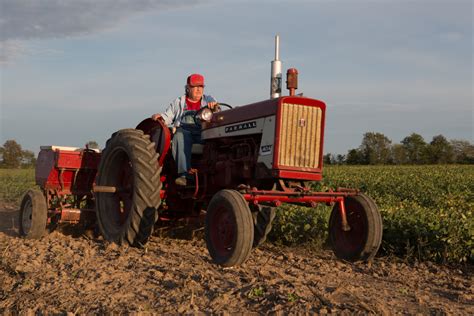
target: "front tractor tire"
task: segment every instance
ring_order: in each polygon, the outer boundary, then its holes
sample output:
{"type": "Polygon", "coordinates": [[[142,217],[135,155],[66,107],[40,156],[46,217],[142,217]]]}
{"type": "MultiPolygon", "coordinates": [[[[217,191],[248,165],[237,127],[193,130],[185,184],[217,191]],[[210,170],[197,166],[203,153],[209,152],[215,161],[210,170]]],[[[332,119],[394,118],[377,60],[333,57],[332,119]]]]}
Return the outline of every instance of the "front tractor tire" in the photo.
{"type": "Polygon", "coordinates": [[[97,185],[115,187],[116,193],[108,193],[102,192],[96,193],[96,210],[99,227],[105,239],[120,244],[126,242],[133,246],[141,247],[147,242],[153,231],[153,227],[158,218],[158,209],[161,203],[160,191],[162,186],[160,179],[161,169],[158,162],[159,155],[154,151],[155,144],[141,130],[131,129],[125,129],[114,133],[107,143],[102,155],[98,171],[97,185]]]}
{"type": "Polygon", "coordinates": [[[20,235],[26,238],[31,239],[38,239],[45,235],[47,223],[47,206],[45,197],[42,192],[35,190],[28,190],[25,194],[22,200],[21,204],[19,220],[20,227],[20,235]]]}
{"type": "Polygon", "coordinates": [[[208,250],[214,262],[223,266],[228,267],[242,264],[247,259],[251,252],[254,238],[254,227],[253,218],[247,202],[240,193],[234,190],[221,190],[214,195],[209,204],[206,215],[205,228],[206,241],[208,250]]]}
{"type": "Polygon", "coordinates": [[[360,193],[356,195],[347,197],[344,199],[347,221],[350,228],[348,231],[343,230],[339,203],[336,204],[332,211],[329,222],[329,239],[336,256],[341,259],[354,262],[359,261],[369,261],[373,259],[381,245],[383,229],[382,219],[379,211],[374,201],[365,194],[360,193]]]}

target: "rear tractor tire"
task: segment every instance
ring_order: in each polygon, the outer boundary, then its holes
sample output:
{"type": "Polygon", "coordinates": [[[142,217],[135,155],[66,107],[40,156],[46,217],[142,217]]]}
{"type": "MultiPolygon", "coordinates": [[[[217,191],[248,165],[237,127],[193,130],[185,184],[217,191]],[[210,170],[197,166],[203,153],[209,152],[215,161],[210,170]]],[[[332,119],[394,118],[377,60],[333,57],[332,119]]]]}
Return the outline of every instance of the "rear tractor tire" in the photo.
{"type": "Polygon", "coordinates": [[[29,190],[24,196],[21,203],[20,213],[19,217],[20,235],[26,238],[31,239],[38,239],[45,235],[46,231],[47,221],[47,206],[45,197],[42,192],[35,190],[29,190]]]}
{"type": "Polygon", "coordinates": [[[112,186],[118,190],[114,193],[96,193],[96,213],[100,229],[105,239],[120,244],[126,242],[133,246],[141,247],[147,242],[153,231],[154,225],[158,219],[158,209],[161,203],[160,191],[162,186],[160,179],[161,168],[158,162],[159,155],[155,152],[155,144],[141,130],[131,129],[125,129],[114,133],[107,143],[102,155],[98,171],[97,186],[112,186]]]}
{"type": "Polygon", "coordinates": [[[206,215],[205,229],[206,241],[208,250],[214,262],[223,266],[228,267],[242,264],[248,257],[252,249],[254,234],[254,227],[252,215],[247,202],[241,194],[234,190],[221,190],[214,195],[209,204],[206,215]]]}
{"type": "Polygon", "coordinates": [[[361,193],[357,195],[346,197],[344,201],[346,212],[347,221],[350,228],[347,232],[343,230],[339,204],[336,204],[332,211],[329,222],[329,236],[330,242],[335,253],[338,258],[354,262],[357,261],[369,261],[373,259],[379,249],[382,239],[383,227],[381,215],[375,203],[371,198],[361,193]]]}

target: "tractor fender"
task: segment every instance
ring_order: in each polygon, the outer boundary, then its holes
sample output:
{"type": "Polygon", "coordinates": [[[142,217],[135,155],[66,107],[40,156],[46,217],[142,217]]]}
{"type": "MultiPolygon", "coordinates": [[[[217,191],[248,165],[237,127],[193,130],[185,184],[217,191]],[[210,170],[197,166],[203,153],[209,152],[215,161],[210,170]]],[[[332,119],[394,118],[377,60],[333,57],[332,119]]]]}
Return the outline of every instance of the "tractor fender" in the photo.
{"type": "Polygon", "coordinates": [[[161,120],[155,120],[148,118],[139,123],[135,129],[142,130],[146,134],[150,136],[150,140],[155,143],[155,150],[159,155],[159,163],[162,167],[170,147],[172,135],[167,125],[161,120]]]}

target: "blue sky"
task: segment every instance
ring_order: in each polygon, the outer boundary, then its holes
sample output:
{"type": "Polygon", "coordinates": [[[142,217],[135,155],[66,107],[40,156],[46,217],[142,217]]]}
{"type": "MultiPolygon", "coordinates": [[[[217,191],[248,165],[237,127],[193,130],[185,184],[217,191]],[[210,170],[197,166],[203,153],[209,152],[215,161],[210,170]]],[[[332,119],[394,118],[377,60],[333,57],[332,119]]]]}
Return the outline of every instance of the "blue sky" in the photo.
{"type": "Polygon", "coordinates": [[[1,104],[0,143],[13,138],[25,148],[37,152],[41,145],[83,146],[88,140],[97,140],[102,147],[113,132],[122,128],[133,127],[144,118],[161,111],[177,96],[181,94],[188,74],[198,72],[206,76],[206,92],[235,107],[269,98],[270,62],[274,56],[274,34],[279,34],[283,69],[294,67],[300,71],[298,93],[325,101],[327,105],[325,152],[345,154],[348,149],[358,147],[365,132],[382,132],[396,144],[413,132],[419,133],[429,142],[434,135],[442,134],[449,139],[464,139],[473,142],[473,1],[397,1],[393,0],[349,1],[222,1],[84,0],[66,1],[54,0],[0,0],[0,98],[1,104]]]}

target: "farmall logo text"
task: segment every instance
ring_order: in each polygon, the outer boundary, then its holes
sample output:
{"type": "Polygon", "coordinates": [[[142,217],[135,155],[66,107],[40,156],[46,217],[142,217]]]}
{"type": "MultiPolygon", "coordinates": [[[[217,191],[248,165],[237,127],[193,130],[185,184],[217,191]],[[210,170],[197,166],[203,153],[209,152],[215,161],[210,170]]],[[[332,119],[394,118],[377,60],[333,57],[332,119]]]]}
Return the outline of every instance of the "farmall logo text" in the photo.
{"type": "Polygon", "coordinates": [[[257,128],[257,122],[255,121],[251,121],[253,122],[248,122],[235,125],[232,125],[225,128],[225,133],[230,133],[247,129],[257,128]]]}

